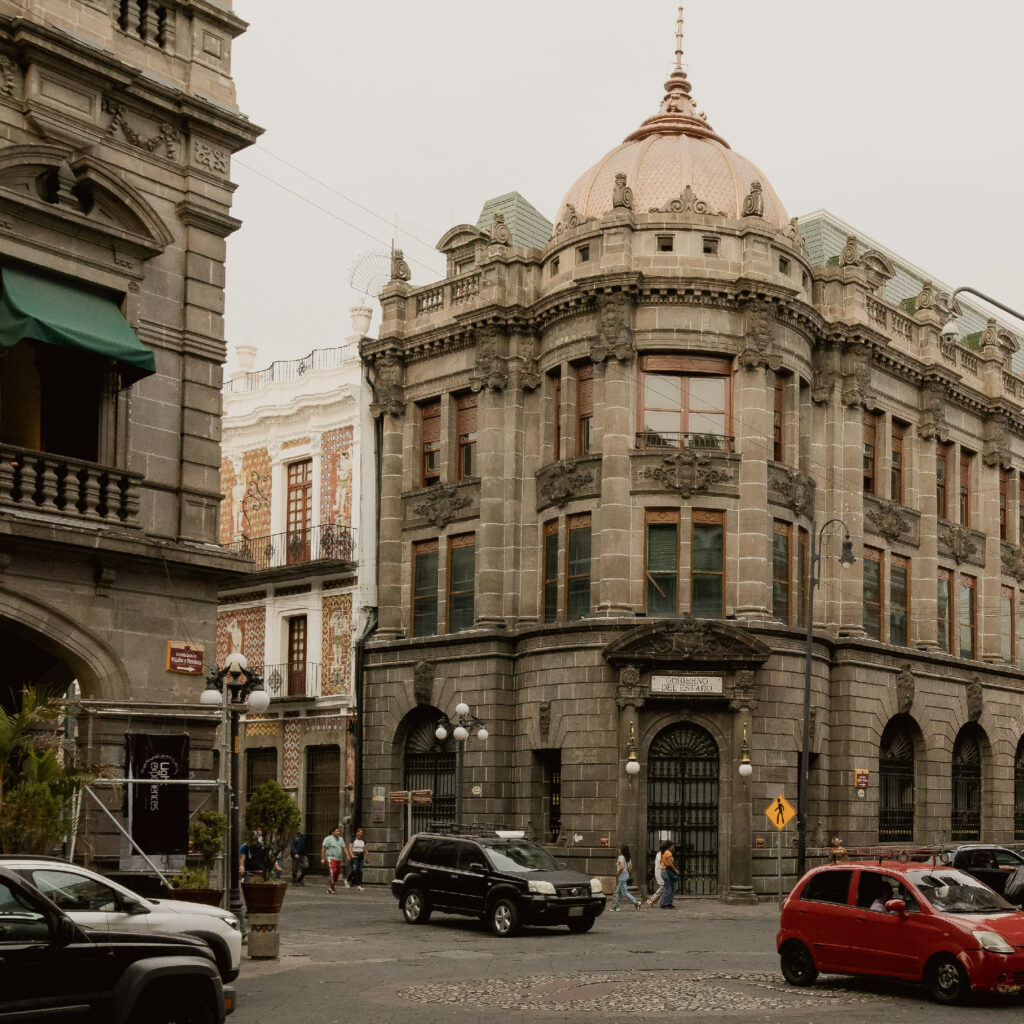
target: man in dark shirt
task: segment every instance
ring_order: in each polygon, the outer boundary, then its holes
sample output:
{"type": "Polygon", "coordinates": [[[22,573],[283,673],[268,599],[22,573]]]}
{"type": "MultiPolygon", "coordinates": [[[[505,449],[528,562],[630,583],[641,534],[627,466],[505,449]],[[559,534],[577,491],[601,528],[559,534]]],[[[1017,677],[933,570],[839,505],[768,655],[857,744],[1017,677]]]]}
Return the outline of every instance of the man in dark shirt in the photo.
{"type": "Polygon", "coordinates": [[[306,836],[301,833],[296,833],[292,841],[290,849],[292,876],[293,883],[300,886],[304,886],[304,878],[308,870],[308,857],[306,853],[306,836]]]}

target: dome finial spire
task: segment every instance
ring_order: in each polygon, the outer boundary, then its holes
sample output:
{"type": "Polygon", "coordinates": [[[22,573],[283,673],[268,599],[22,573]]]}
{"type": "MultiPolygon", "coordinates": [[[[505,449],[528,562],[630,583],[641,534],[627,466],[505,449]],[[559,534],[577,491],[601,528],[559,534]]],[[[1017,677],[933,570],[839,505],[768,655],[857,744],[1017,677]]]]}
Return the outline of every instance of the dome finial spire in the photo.
{"type": "Polygon", "coordinates": [[[683,40],[683,4],[679,3],[678,10],[676,28],[676,46],[675,53],[676,59],[675,66],[676,70],[682,70],[683,40]]]}

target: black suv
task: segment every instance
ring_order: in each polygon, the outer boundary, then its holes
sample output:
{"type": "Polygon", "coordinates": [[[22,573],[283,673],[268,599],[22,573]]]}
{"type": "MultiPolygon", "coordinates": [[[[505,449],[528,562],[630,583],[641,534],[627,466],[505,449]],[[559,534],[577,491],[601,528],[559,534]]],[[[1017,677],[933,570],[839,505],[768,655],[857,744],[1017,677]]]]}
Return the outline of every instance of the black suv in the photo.
{"type": "Polygon", "coordinates": [[[93,931],[87,934],[49,900],[8,869],[0,866],[0,1021],[50,1021],[67,1017],[99,1024],[215,1024],[234,1008],[234,991],[229,987],[223,987],[213,955],[202,941],[181,936],[93,931]]]}
{"type": "Polygon", "coordinates": [[[493,933],[501,938],[515,933],[521,925],[567,925],[573,933],[587,932],[605,908],[606,900],[600,880],[566,868],[542,848],[523,838],[494,836],[490,838],[421,834],[414,836],[400,854],[391,888],[409,924],[425,923],[434,910],[477,917],[488,922],[493,933]]]}
{"type": "Polygon", "coordinates": [[[1024,858],[1010,850],[994,844],[965,844],[943,848],[939,856],[941,860],[974,876],[1010,902],[1019,905],[1024,904],[1024,858]]]}

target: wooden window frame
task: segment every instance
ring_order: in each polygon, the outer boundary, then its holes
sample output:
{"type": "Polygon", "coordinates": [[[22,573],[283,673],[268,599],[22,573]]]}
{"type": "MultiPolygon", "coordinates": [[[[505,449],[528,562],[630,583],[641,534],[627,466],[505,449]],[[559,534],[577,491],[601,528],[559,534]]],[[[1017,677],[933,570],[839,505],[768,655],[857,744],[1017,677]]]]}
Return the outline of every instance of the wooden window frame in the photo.
{"type": "MultiPolygon", "coordinates": [[[[680,381],[679,423],[680,447],[685,447],[686,434],[699,434],[703,432],[690,430],[691,409],[688,380],[695,377],[720,379],[724,381],[723,437],[728,438],[724,445],[724,450],[730,450],[733,426],[732,362],[718,357],[703,356],[649,355],[641,357],[638,379],[639,391],[637,405],[637,433],[641,437],[650,432],[645,430],[646,396],[646,378],[648,374],[673,375],[684,379],[680,381]]],[[[663,412],[677,411],[667,407],[651,406],[652,411],[663,412]]]]}
{"type": "Polygon", "coordinates": [[[551,373],[553,389],[553,461],[559,461],[561,457],[561,428],[562,406],[562,377],[561,366],[551,373]]]}
{"type": "Polygon", "coordinates": [[[438,398],[420,405],[420,487],[428,487],[440,482],[441,478],[441,400],[438,398]],[[436,456],[436,465],[431,469],[427,469],[431,456],[436,456]]]}
{"type": "Polygon", "coordinates": [[[691,514],[690,574],[691,579],[690,592],[690,612],[695,615],[694,607],[695,579],[697,575],[706,576],[718,575],[721,579],[722,606],[718,617],[723,618],[725,614],[727,580],[726,576],[727,554],[727,534],[726,515],[724,511],[717,511],[694,509],[691,514]],[[715,573],[708,570],[700,570],[699,574],[694,568],[693,561],[694,537],[698,526],[714,525],[721,527],[722,545],[722,558],[719,572],[715,573]]]}
{"type": "Polygon", "coordinates": [[[810,587],[809,532],[804,527],[799,527],[797,545],[797,578],[798,628],[806,629],[807,623],[808,602],[810,587]]]}
{"type": "MultiPolygon", "coordinates": [[[[937,628],[937,638],[939,649],[950,654],[954,654],[954,632],[955,618],[954,614],[955,608],[954,573],[950,570],[939,568],[938,573],[938,588],[940,592],[944,584],[947,589],[947,615],[945,620],[938,618],[939,628],[944,624],[947,641],[944,647],[941,641],[943,629],[937,628]]],[[[941,606],[937,599],[937,614],[941,606]]]]}
{"type": "Polygon", "coordinates": [[[448,557],[446,569],[446,631],[449,633],[472,628],[475,618],[475,532],[448,537],[448,557]],[[474,571],[470,589],[455,591],[452,578],[453,551],[458,550],[463,550],[467,548],[474,548],[474,571]],[[461,626],[456,630],[452,624],[453,614],[452,609],[453,599],[468,593],[473,596],[474,615],[471,615],[469,625],[461,626]]]}
{"type": "Polygon", "coordinates": [[[674,525],[676,532],[674,575],[676,596],[675,606],[671,613],[671,617],[677,616],[679,611],[680,528],[681,524],[680,511],[676,509],[647,509],[645,513],[644,542],[644,613],[650,615],[650,587],[657,587],[656,581],[651,577],[648,564],[649,548],[649,527],[653,525],[674,525]]]}
{"type": "Polygon", "coordinates": [[[593,363],[583,363],[576,367],[576,456],[581,457],[592,454],[592,436],[594,400],[593,402],[594,368],[593,363]]]}
{"type": "Polygon", "coordinates": [[[777,462],[784,462],[784,451],[785,389],[786,377],[777,371],[774,375],[773,402],[773,459],[777,462]]]}
{"type": "Polygon", "coordinates": [[[792,565],[793,561],[792,524],[778,520],[773,520],[772,569],[772,616],[787,625],[792,622],[793,606],[792,565]],[[774,537],[783,536],[786,540],[785,564],[780,572],[775,557],[775,544],[774,537]],[[785,607],[784,614],[778,613],[782,603],[775,601],[775,587],[783,588],[785,595],[785,607]]]}
{"type": "Polygon", "coordinates": [[[884,554],[882,550],[865,545],[862,552],[863,563],[866,568],[869,563],[878,564],[878,601],[877,605],[878,629],[878,636],[871,634],[867,628],[867,614],[870,607],[867,594],[867,587],[863,585],[862,594],[864,613],[862,621],[867,636],[878,641],[885,641],[887,601],[885,589],[886,588],[884,554]]]}
{"type": "Polygon", "coordinates": [[[540,618],[543,623],[553,623],[558,621],[559,605],[559,554],[558,550],[559,530],[559,519],[554,519],[544,523],[542,531],[542,569],[540,618]],[[554,593],[554,613],[549,616],[547,599],[548,589],[553,586],[554,593]],[[548,558],[549,540],[554,537],[554,558],[548,558]]]}
{"type": "Polygon", "coordinates": [[[972,505],[972,487],[973,453],[961,449],[959,463],[959,519],[960,525],[970,528],[972,505]]]}
{"type": "Polygon", "coordinates": [[[476,477],[475,466],[477,452],[478,414],[477,395],[472,394],[458,396],[455,401],[456,407],[456,429],[457,445],[456,478],[458,482],[476,477]]]}
{"type": "Polygon", "coordinates": [[[909,647],[912,645],[911,619],[912,597],[911,589],[912,585],[912,563],[910,558],[896,553],[890,553],[889,580],[889,612],[888,625],[889,633],[888,642],[893,645],[909,647]],[[898,606],[894,598],[893,589],[893,582],[897,568],[902,569],[906,575],[905,602],[902,608],[905,615],[906,629],[906,636],[904,641],[894,640],[893,613],[898,606]]]}
{"type": "Polygon", "coordinates": [[[878,420],[876,414],[865,412],[863,416],[863,493],[876,495],[877,481],[877,461],[878,453],[877,440],[878,420]]]}
{"type": "Polygon", "coordinates": [[[589,512],[566,517],[566,537],[564,570],[565,580],[565,616],[567,621],[576,621],[589,616],[592,599],[593,565],[593,549],[592,518],[589,512]],[[588,531],[591,548],[590,555],[587,562],[587,572],[571,575],[571,551],[573,544],[573,533],[584,530],[588,531]],[[583,579],[585,574],[587,582],[587,608],[583,615],[573,616],[570,597],[573,580],[583,579]]]}
{"type": "Polygon", "coordinates": [[[1024,472],[1019,473],[1018,490],[1018,530],[1017,543],[1024,546],[1024,472]]]}
{"type": "Polygon", "coordinates": [[[313,520],[313,479],[312,458],[286,463],[285,473],[286,489],[285,552],[288,565],[310,561],[313,520]]]}
{"type": "Polygon", "coordinates": [[[949,450],[948,445],[937,441],[936,448],[936,488],[937,518],[949,520],[948,507],[949,467],[948,454],[949,450]]]}
{"type": "Polygon", "coordinates": [[[904,424],[893,420],[891,426],[890,453],[891,458],[890,467],[890,499],[899,504],[904,504],[904,493],[905,481],[904,477],[906,428],[904,424]]]}
{"type": "Polygon", "coordinates": [[[1009,492],[1011,475],[1010,471],[999,467],[999,526],[1000,540],[1005,541],[1009,540],[1008,531],[1008,514],[1009,492]]]}
{"type": "Polygon", "coordinates": [[[308,660],[308,618],[306,613],[287,617],[287,696],[306,696],[306,664],[308,660]],[[302,654],[297,658],[295,654],[302,654]]]}
{"type": "Polygon", "coordinates": [[[1016,664],[1017,656],[1016,630],[1017,626],[1017,607],[1016,592],[1014,588],[1010,586],[1002,585],[1000,593],[1000,650],[1004,663],[1012,666],[1016,664]],[[1003,603],[1009,599],[1009,633],[1008,637],[1003,631],[1003,603]],[[1007,659],[1004,641],[1008,641],[1009,649],[1009,656],[1007,659]]]}
{"type": "Polygon", "coordinates": [[[413,542],[412,547],[411,600],[411,609],[410,632],[412,636],[432,636],[438,634],[439,626],[439,608],[437,584],[437,572],[439,557],[439,543],[437,539],[413,542]],[[426,590],[421,594],[416,592],[417,559],[433,554],[435,558],[435,576],[433,590],[428,594],[426,590]],[[432,600],[434,604],[434,629],[432,633],[416,633],[417,605],[432,600]]]}
{"type": "Polygon", "coordinates": [[[977,610],[977,577],[964,573],[959,573],[957,620],[957,637],[958,645],[957,652],[959,657],[974,660],[978,659],[977,610]],[[967,629],[971,638],[971,651],[968,655],[963,653],[963,629],[967,629]],[[969,602],[969,614],[965,623],[964,594],[965,590],[972,596],[969,602]]]}

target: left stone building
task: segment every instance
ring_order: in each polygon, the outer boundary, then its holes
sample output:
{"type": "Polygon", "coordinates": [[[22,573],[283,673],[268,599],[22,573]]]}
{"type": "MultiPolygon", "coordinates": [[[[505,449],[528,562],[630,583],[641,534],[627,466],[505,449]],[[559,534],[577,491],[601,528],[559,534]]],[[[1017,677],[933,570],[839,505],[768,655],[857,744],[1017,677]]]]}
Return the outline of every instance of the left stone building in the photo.
{"type": "MultiPolygon", "coordinates": [[[[204,661],[213,664],[218,580],[245,562],[217,545],[226,240],[241,224],[229,214],[234,186],[229,177],[231,155],[255,141],[261,131],[238,111],[230,69],[231,42],[247,28],[226,0],[218,4],[180,0],[0,0],[0,543],[0,629],[6,664],[0,700],[14,702],[22,685],[43,682],[69,686],[76,680],[84,701],[78,736],[92,760],[122,767],[126,732],[190,731],[192,775],[210,770],[213,728],[197,713],[204,661]]],[[[105,821],[95,808],[86,825],[91,846],[102,854],[105,821]]]]}

